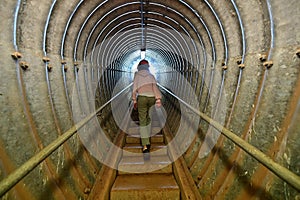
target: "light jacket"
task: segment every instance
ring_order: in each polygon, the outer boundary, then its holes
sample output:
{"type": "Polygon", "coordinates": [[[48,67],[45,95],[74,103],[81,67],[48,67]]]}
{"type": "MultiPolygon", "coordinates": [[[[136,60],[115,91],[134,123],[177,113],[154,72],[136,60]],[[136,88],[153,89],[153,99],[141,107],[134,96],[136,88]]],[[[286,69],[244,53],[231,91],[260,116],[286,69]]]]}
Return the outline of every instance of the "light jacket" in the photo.
{"type": "Polygon", "coordinates": [[[157,86],[157,83],[154,76],[148,71],[150,70],[142,69],[144,70],[139,70],[139,71],[135,73],[134,77],[133,86],[132,99],[135,103],[138,95],[143,96],[152,96],[156,98],[154,99],[161,99],[161,94],[157,86]]]}

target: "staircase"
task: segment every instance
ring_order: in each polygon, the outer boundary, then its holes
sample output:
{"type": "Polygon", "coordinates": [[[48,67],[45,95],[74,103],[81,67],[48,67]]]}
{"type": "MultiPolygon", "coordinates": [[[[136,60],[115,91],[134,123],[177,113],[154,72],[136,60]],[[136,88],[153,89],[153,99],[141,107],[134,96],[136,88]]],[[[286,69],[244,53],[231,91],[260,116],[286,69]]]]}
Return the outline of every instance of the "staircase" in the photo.
{"type": "MultiPolygon", "coordinates": [[[[157,200],[168,199],[173,200],[180,199],[180,190],[173,174],[173,170],[172,163],[169,157],[167,148],[165,144],[164,137],[161,131],[151,137],[151,150],[149,160],[142,152],[142,148],[139,135],[138,127],[134,126],[132,123],[127,132],[128,132],[125,139],[125,143],[122,156],[118,166],[117,176],[111,190],[110,197],[111,200],[126,200],[145,199],[149,200],[153,199],[157,200]]],[[[155,132],[159,130],[159,128],[155,126],[155,122],[151,131],[155,132]]]]}

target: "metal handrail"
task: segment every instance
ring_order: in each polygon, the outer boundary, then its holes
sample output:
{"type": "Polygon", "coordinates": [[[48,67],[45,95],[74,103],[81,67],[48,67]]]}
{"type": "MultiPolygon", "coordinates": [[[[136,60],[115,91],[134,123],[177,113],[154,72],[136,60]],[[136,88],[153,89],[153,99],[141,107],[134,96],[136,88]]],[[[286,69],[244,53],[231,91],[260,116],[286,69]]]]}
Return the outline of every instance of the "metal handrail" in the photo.
{"type": "Polygon", "coordinates": [[[123,93],[125,91],[131,87],[133,83],[131,83],[126,87],[118,93],[103,105],[101,107],[81,121],[72,127],[70,129],[60,136],[46,147],[41,150],[41,151],[31,158],[25,163],[18,168],[7,177],[0,182],[0,197],[4,195],[7,192],[13,187],[28,174],[43,161],[47,158],[56,150],[61,146],[71,137],[76,133],[77,133],[77,130],[81,128],[86,124],[94,117],[104,108],[123,93]]]}
{"type": "Polygon", "coordinates": [[[280,165],[274,161],[267,155],[262,152],[258,149],[239,137],[234,133],[230,131],[216,121],[211,118],[205,114],[196,109],[164,87],[158,83],[158,86],[174,97],[192,111],[203,119],[210,124],[219,131],[226,137],[258,161],[275,174],[295,188],[296,190],[300,191],[300,176],[297,175],[288,169],[280,165]]]}

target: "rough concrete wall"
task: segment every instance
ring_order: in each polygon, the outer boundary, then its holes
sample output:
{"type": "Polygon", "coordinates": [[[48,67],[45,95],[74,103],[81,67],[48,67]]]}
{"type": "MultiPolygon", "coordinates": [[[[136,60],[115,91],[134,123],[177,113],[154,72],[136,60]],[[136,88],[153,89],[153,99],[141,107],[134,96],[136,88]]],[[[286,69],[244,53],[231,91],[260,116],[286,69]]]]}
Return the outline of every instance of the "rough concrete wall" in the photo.
{"type": "MultiPolygon", "coordinates": [[[[271,58],[274,64],[272,68],[266,69],[259,60],[260,55],[268,50],[270,46],[270,22],[266,2],[254,1],[236,1],[244,24],[246,37],[247,53],[245,59],[245,67],[242,71],[241,83],[238,88],[239,92],[234,106],[233,104],[234,94],[237,88],[238,75],[240,71],[235,61],[241,54],[236,46],[242,35],[236,35],[237,29],[233,24],[237,23],[237,19],[231,21],[232,18],[236,18],[236,13],[232,15],[232,7],[221,2],[213,1],[214,7],[221,15],[221,20],[226,28],[225,30],[228,37],[229,59],[226,75],[223,100],[226,101],[227,117],[224,125],[278,162],[283,163],[295,173],[299,173],[299,169],[293,163],[290,156],[295,158],[291,152],[297,152],[297,144],[288,139],[288,126],[296,127],[293,121],[300,113],[296,108],[298,99],[299,59],[295,54],[299,45],[299,25],[290,17],[298,14],[297,2],[291,2],[282,7],[283,2],[271,2],[271,6],[275,27],[274,47],[271,58]]],[[[236,147],[232,142],[221,137],[218,142],[217,153],[212,153],[204,159],[197,159],[191,164],[191,154],[185,155],[195,179],[198,184],[200,193],[206,198],[224,198],[228,199],[256,197],[270,199],[297,198],[297,191],[283,182],[248,155],[236,147]],[[279,190],[284,187],[285,191],[279,190]]],[[[200,143],[196,143],[193,150],[197,150],[200,143]]],[[[202,130],[206,131],[208,127],[204,125],[202,130]]],[[[211,115],[209,109],[207,114],[211,115]]],[[[208,19],[209,23],[214,23],[208,19]]],[[[297,163],[299,159],[293,161],[297,163]]]]}
{"type": "MultiPolygon", "coordinates": [[[[270,58],[275,65],[267,70],[259,59],[261,55],[268,52],[271,45],[270,38],[270,21],[266,1],[253,0],[249,1],[237,0],[236,2],[244,24],[246,43],[245,69],[238,68],[237,61],[241,54],[242,44],[237,15],[230,1],[209,1],[220,18],[225,31],[229,52],[227,70],[223,70],[222,65],[224,61],[224,42],[217,22],[205,1],[189,0],[188,2],[202,17],[211,32],[216,50],[216,67],[212,70],[212,50],[208,36],[203,26],[193,12],[178,2],[164,1],[163,3],[177,9],[190,20],[202,36],[208,56],[207,69],[201,69],[201,73],[206,70],[206,79],[210,82],[212,72],[219,75],[219,79],[214,77],[213,88],[214,94],[211,98],[218,99],[219,95],[218,91],[222,83],[221,74],[225,76],[219,114],[225,116],[224,125],[238,135],[295,173],[299,174],[299,120],[299,58],[294,54],[299,47],[299,21],[295,20],[299,14],[299,1],[293,0],[287,2],[283,0],[270,1],[275,27],[274,47],[270,58]],[[238,88],[237,99],[233,98],[238,88]],[[239,75],[241,75],[241,82],[238,86],[239,75]]],[[[90,104],[82,104],[71,99],[84,98],[88,103],[89,86],[94,84],[90,72],[96,69],[89,65],[78,68],[81,80],[77,85],[73,55],[77,34],[87,16],[98,3],[97,1],[85,1],[74,16],[66,36],[64,53],[66,64],[61,65],[61,39],[68,20],[77,2],[73,1],[58,1],[54,8],[49,27],[46,48],[50,61],[48,65],[43,62],[43,37],[45,22],[52,2],[21,1],[17,32],[17,46],[24,56],[18,60],[11,59],[10,54],[16,50],[13,44],[13,27],[14,11],[18,2],[3,0],[0,7],[1,24],[0,61],[1,70],[0,87],[1,132],[0,141],[0,175],[2,179],[63,133],[73,126],[72,104],[79,108],[79,113],[83,112],[81,106],[90,110],[90,104]],[[29,63],[29,69],[23,70],[18,64],[23,61],[29,63]],[[49,72],[47,66],[53,67],[49,72]],[[86,69],[87,76],[83,75],[86,69]],[[64,66],[69,69],[64,71],[64,66]]],[[[221,136],[214,151],[203,158],[198,158],[199,149],[209,128],[208,124],[202,121],[200,125],[199,135],[184,156],[201,193],[205,199],[214,198],[224,199],[255,198],[277,199],[290,198],[299,198],[297,191],[267,170],[255,160],[238,148],[233,143],[221,136]]],[[[95,179],[95,173],[102,165],[93,159],[81,144],[80,139],[75,135],[13,189],[3,198],[14,199],[41,199],[46,197],[50,199],[73,199],[84,198],[95,179]]],[[[78,61],[82,64],[82,57],[89,31],[101,16],[118,5],[122,5],[122,1],[109,4],[105,4],[89,22],[80,37],[78,61]]],[[[107,101],[112,93],[118,75],[109,72],[101,80],[98,107],[107,101]]],[[[216,101],[209,101],[207,108],[205,102],[208,90],[207,84],[200,99],[200,110],[213,117],[216,101]]],[[[171,129],[176,132],[178,127],[174,124],[180,121],[180,113],[169,104],[171,129]]],[[[107,134],[113,140],[116,126],[110,117],[102,125],[107,134]]],[[[187,27],[193,39],[197,40],[194,30],[182,19],[173,13],[173,17],[187,27]]],[[[125,10],[120,10],[103,21],[103,25],[114,17],[119,16],[125,10]]],[[[96,36],[103,28],[102,23],[91,38],[92,43],[96,40],[96,36]]],[[[189,127],[189,121],[184,121],[184,128],[190,131],[198,127],[189,127]]],[[[201,78],[195,87],[196,93],[200,93],[201,78]]],[[[187,72],[183,72],[187,77],[192,76],[187,72]]],[[[108,108],[104,113],[111,113],[108,108]]],[[[163,8],[155,8],[161,12],[163,8]]],[[[88,46],[88,54],[92,47],[88,46]]],[[[195,80],[195,73],[191,80],[195,80]]],[[[175,108],[179,105],[175,101],[175,108]]],[[[105,143],[102,148],[107,148],[105,143]]]]}
{"type": "MultiPolygon", "coordinates": [[[[67,100],[63,79],[61,60],[57,51],[49,56],[51,60],[50,64],[52,71],[48,70],[46,65],[43,61],[43,34],[46,20],[52,2],[42,4],[37,1],[22,1],[20,7],[20,13],[16,33],[18,50],[13,47],[13,20],[17,2],[8,1],[1,3],[1,18],[7,20],[1,20],[1,111],[2,115],[1,120],[1,180],[32,157],[62,134],[73,126],[71,106],[67,100]],[[14,60],[10,55],[16,50],[22,52],[22,59],[14,60]],[[25,71],[18,65],[22,62],[29,63],[29,68],[25,71]]],[[[97,172],[101,166],[86,151],[76,134],[64,145],[57,150],[45,161],[36,168],[13,189],[2,198],[7,199],[60,199],[64,198],[71,199],[84,198],[86,191],[91,188],[97,172]]],[[[71,70],[66,74],[68,81],[67,87],[71,99],[74,87],[74,74],[71,70]]],[[[56,38],[57,34],[62,35],[62,31],[54,30],[51,37],[56,38]]],[[[60,41],[56,42],[55,46],[59,47],[60,41]]],[[[66,17],[70,13],[64,13],[66,17]]]]}

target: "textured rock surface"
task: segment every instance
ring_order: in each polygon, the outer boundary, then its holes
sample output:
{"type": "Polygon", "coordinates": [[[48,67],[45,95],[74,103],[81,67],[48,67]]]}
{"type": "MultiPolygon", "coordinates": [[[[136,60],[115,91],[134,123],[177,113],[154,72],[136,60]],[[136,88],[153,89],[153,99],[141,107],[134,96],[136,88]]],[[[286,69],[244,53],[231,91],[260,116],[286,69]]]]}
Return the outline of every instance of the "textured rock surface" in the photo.
{"type": "MultiPolygon", "coordinates": [[[[300,110],[299,106],[300,92],[299,72],[300,58],[295,54],[299,48],[300,34],[299,10],[300,4],[298,0],[245,1],[241,0],[235,1],[244,26],[245,40],[245,68],[241,70],[237,63],[243,53],[242,36],[237,13],[231,1],[199,1],[195,0],[179,1],[158,1],[145,2],[148,33],[149,56],[154,65],[161,64],[156,68],[159,82],[178,89],[182,96],[188,91],[178,79],[176,71],[187,79],[198,96],[201,111],[214,118],[219,118],[224,126],[296,174],[300,175],[299,139],[300,129],[299,124],[300,110]],[[272,68],[266,69],[260,59],[265,53],[273,63],[272,68]],[[228,68],[224,72],[221,63],[225,61],[228,68]],[[226,59],[225,43],[228,47],[228,55],[226,59]],[[269,16],[267,2],[273,15],[269,16]],[[274,25],[273,36],[270,25],[274,25]],[[210,92],[210,82],[214,83],[210,92]],[[225,42],[221,27],[226,37],[225,42]]],[[[18,1],[2,0],[0,8],[0,114],[0,180],[4,178],[69,129],[77,122],[76,117],[81,119],[105,103],[111,98],[118,80],[122,77],[130,77],[133,60],[138,60],[140,41],[140,3],[132,1],[84,1],[80,4],[76,1],[56,1],[50,16],[52,1],[20,1],[16,24],[14,22],[18,1]],[[50,60],[51,71],[47,71],[47,65],[42,59],[46,53],[50,60]],[[15,60],[10,55],[16,51],[22,52],[22,58],[15,60]],[[19,66],[19,62],[28,62],[29,68],[25,71],[19,66]],[[50,20],[45,32],[48,15],[50,20]],[[62,59],[67,63],[62,65],[62,59]]],[[[216,198],[225,199],[259,198],[264,199],[299,199],[299,192],[271,172],[223,136],[220,137],[214,149],[207,156],[199,158],[198,154],[206,134],[212,133],[207,123],[202,120],[199,127],[190,125],[188,116],[182,116],[181,108],[172,97],[165,95],[164,102],[168,115],[168,124],[175,134],[178,130],[199,131],[183,156],[204,199],[216,198]]],[[[58,199],[87,199],[89,189],[93,186],[97,173],[103,165],[89,153],[78,135],[74,136],[35,169],[2,198],[7,199],[58,199]]],[[[117,132],[117,126],[108,105],[98,116],[100,124],[95,120],[82,129],[92,135],[95,142],[93,148],[100,149],[101,155],[106,153],[117,132]],[[100,126],[108,139],[103,139],[99,133],[100,126]]],[[[187,144],[183,134],[179,135],[182,148],[187,144]]],[[[126,111],[127,105],[119,108],[126,111]]],[[[129,94],[124,100],[131,99],[129,94]]]]}

